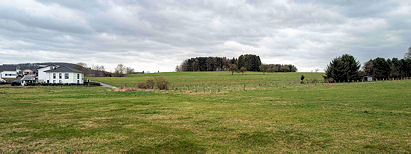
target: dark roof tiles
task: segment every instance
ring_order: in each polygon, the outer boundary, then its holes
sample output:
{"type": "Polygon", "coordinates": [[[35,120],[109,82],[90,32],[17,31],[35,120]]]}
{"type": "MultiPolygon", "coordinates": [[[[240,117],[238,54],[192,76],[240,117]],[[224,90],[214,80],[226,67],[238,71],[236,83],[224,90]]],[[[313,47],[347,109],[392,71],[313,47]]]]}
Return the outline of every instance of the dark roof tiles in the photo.
{"type": "Polygon", "coordinates": [[[82,71],[72,68],[65,66],[60,66],[60,67],[50,70],[44,72],[72,72],[79,73],[83,73],[82,71]]]}

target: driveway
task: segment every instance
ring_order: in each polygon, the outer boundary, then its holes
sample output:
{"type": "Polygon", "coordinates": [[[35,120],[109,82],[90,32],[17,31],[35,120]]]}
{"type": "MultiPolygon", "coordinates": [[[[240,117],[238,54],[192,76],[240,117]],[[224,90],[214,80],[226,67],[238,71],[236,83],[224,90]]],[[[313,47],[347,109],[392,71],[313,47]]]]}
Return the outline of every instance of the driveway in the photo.
{"type": "Polygon", "coordinates": [[[112,85],[107,84],[97,81],[93,81],[89,80],[92,82],[96,82],[100,83],[102,87],[110,88],[113,89],[118,88],[112,85]]]}

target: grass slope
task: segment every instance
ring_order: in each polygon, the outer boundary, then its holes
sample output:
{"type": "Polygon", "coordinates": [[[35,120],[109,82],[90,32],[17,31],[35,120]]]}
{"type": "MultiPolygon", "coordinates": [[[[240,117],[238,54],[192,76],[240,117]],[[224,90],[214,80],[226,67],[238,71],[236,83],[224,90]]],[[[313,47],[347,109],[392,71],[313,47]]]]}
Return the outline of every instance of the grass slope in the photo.
{"type": "MultiPolygon", "coordinates": [[[[261,89],[213,94],[185,94],[169,92],[148,91],[120,92],[98,87],[44,87],[40,88],[0,89],[0,152],[128,152],[132,153],[141,152],[179,153],[208,152],[406,152],[411,151],[410,145],[411,131],[411,80],[390,81],[367,83],[345,83],[321,85],[276,87],[261,89]]],[[[285,81],[302,75],[298,73],[280,74],[236,76],[242,80],[259,80],[257,76],[270,81],[285,81]]],[[[218,75],[228,78],[222,73],[211,72],[209,79],[202,73],[175,73],[188,81],[198,80],[202,82],[219,80],[218,75]]],[[[121,84],[123,80],[140,80],[138,75],[134,77],[101,79],[121,84]]],[[[173,82],[179,80],[177,75],[170,73],[159,73],[173,82]]],[[[321,75],[306,73],[308,77],[321,75]]],[[[220,79],[224,81],[233,79],[220,79]]]]}

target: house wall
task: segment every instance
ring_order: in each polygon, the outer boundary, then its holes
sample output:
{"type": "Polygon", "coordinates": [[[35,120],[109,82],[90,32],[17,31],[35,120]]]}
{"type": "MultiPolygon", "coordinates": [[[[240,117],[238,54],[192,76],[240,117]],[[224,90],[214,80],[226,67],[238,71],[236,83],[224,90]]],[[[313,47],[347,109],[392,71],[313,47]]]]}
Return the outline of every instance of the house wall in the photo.
{"type": "Polygon", "coordinates": [[[1,72],[1,78],[6,79],[13,79],[17,78],[18,74],[16,71],[5,71],[1,72]]]}
{"type": "Polygon", "coordinates": [[[38,69],[38,82],[45,83],[47,82],[47,77],[48,79],[46,72],[43,71],[47,71],[51,69],[51,66],[49,66],[47,67],[38,69]]]}
{"type": "Polygon", "coordinates": [[[45,82],[49,81],[49,83],[77,83],[81,84],[85,83],[83,81],[84,75],[81,73],[68,72],[44,72],[46,73],[46,77],[45,82]],[[68,73],[69,78],[67,79],[65,78],[65,74],[68,73]],[[54,73],[55,73],[56,77],[55,79],[54,77],[54,73]],[[79,74],[79,78],[77,78],[77,74],[79,74]],[[60,77],[59,73],[61,73],[61,79],[60,77]]]}

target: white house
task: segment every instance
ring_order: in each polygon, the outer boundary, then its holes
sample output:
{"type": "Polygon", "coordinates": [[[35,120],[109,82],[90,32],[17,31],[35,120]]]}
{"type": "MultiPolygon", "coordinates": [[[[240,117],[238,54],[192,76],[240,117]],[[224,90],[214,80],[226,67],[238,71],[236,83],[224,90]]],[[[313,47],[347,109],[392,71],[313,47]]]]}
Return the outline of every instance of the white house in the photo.
{"type": "Polygon", "coordinates": [[[18,77],[18,73],[15,71],[5,71],[1,72],[1,78],[6,79],[14,79],[18,77]]]}
{"type": "Polygon", "coordinates": [[[79,84],[83,84],[83,82],[84,74],[79,70],[65,66],[49,66],[49,67],[38,69],[38,74],[39,74],[38,78],[39,82],[52,83],[69,83],[74,84],[72,83],[79,84]]]}
{"type": "Polygon", "coordinates": [[[66,63],[46,63],[32,64],[26,63],[28,64],[8,64],[0,65],[0,78],[3,82],[3,79],[8,82],[19,81],[23,84],[40,82],[38,83],[62,83],[79,84],[83,84],[84,76],[83,72],[74,68],[75,65],[70,64],[66,63]]]}
{"type": "Polygon", "coordinates": [[[18,72],[16,70],[16,65],[2,65],[0,68],[0,78],[4,80],[10,81],[17,80],[18,76],[18,72]]]}
{"type": "Polygon", "coordinates": [[[47,71],[55,68],[57,66],[51,65],[53,66],[43,66],[42,68],[38,68],[38,82],[43,83],[47,83],[47,75],[45,71],[47,71]]]}

